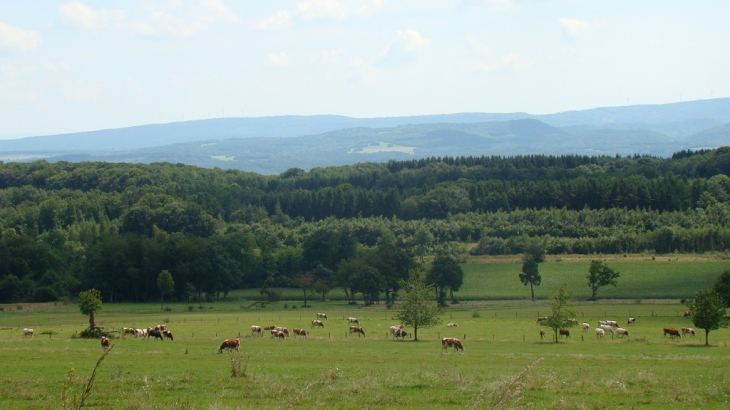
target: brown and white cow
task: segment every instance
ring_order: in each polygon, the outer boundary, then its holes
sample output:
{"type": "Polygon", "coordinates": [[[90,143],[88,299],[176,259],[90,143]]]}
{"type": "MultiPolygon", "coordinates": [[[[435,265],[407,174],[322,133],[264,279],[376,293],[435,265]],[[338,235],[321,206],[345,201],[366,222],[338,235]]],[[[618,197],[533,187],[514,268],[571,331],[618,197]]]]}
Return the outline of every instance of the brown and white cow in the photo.
{"type": "Polygon", "coordinates": [[[173,335],[171,331],[167,330],[163,330],[162,333],[164,337],[169,339],[172,341],[174,341],[173,335]]]}
{"type": "Polygon", "coordinates": [[[584,332],[586,332],[590,329],[590,325],[587,323],[582,323],[581,326],[584,332]]]}
{"type": "Polygon", "coordinates": [[[395,332],[398,330],[403,329],[404,325],[400,324],[402,325],[392,326],[391,325],[389,329],[392,335],[395,335],[395,332]]]}
{"type": "Polygon", "coordinates": [[[559,336],[561,336],[570,337],[570,333],[568,329],[559,329],[559,336]]]}
{"type": "Polygon", "coordinates": [[[124,327],[122,331],[122,337],[124,338],[126,334],[131,334],[137,336],[136,334],[136,330],[133,328],[128,328],[124,327]]]}
{"type": "Polygon", "coordinates": [[[403,341],[406,337],[410,337],[410,334],[405,331],[406,330],[401,329],[397,329],[393,334],[395,338],[399,338],[400,337],[403,341]]]}
{"type": "Polygon", "coordinates": [[[102,349],[105,350],[111,349],[110,348],[110,339],[107,338],[102,336],[100,340],[102,349]]]}
{"type": "Polygon", "coordinates": [[[609,320],[610,321],[606,321],[606,325],[613,327],[619,327],[619,325],[617,321],[613,321],[609,320]]]}
{"type": "Polygon", "coordinates": [[[278,326],[271,325],[269,326],[267,326],[262,329],[265,330],[270,330],[278,328],[276,327],[278,326]]]}
{"type": "Polygon", "coordinates": [[[453,323],[449,323],[448,322],[447,327],[458,327],[458,325],[459,324],[455,323],[451,322],[453,323]]]}
{"type": "Polygon", "coordinates": [[[320,320],[314,320],[310,323],[312,323],[312,327],[320,327],[324,328],[324,325],[322,321],[320,320]]]}
{"type": "Polygon", "coordinates": [[[616,329],[617,336],[618,335],[622,337],[625,335],[626,337],[630,337],[628,330],[620,327],[616,329]]]}
{"type": "Polygon", "coordinates": [[[442,338],[442,352],[444,351],[448,351],[449,346],[450,347],[454,347],[454,351],[460,350],[463,354],[465,350],[460,340],[456,338],[442,338]]]}
{"type": "Polygon", "coordinates": [[[262,330],[261,326],[253,325],[251,327],[252,336],[255,333],[257,333],[263,337],[262,330]]]}
{"type": "Polygon", "coordinates": [[[350,334],[354,333],[358,333],[358,337],[360,337],[360,334],[362,334],[364,338],[365,334],[365,333],[362,327],[358,326],[350,326],[349,328],[349,332],[350,334]]]}
{"type": "Polygon", "coordinates": [[[627,324],[628,325],[635,325],[636,321],[636,319],[632,317],[628,319],[627,324]]]}
{"type": "Polygon", "coordinates": [[[295,336],[302,336],[306,338],[308,337],[308,335],[305,329],[295,328],[293,330],[295,336]]]}
{"type": "Polygon", "coordinates": [[[34,330],[30,328],[25,328],[24,327],[23,332],[24,337],[31,336],[29,337],[34,337],[34,330]]]}
{"type": "Polygon", "coordinates": [[[275,337],[280,339],[283,340],[289,335],[287,333],[286,335],[283,331],[275,329],[271,331],[272,333],[272,337],[275,337]]]}
{"type": "Polygon", "coordinates": [[[360,325],[360,323],[358,319],[354,317],[348,317],[348,322],[350,323],[354,323],[360,325]]]}
{"type": "Polygon", "coordinates": [[[536,324],[540,324],[542,322],[547,321],[548,318],[546,317],[538,317],[536,321],[536,324]]]}
{"type": "Polygon", "coordinates": [[[140,337],[138,336],[146,337],[147,333],[147,331],[142,329],[135,329],[135,338],[140,337]]]}
{"type": "Polygon", "coordinates": [[[230,350],[234,349],[239,352],[240,346],[240,340],[238,339],[225,339],[218,350],[219,354],[223,352],[224,349],[228,349],[230,350]]]}
{"type": "Polygon", "coordinates": [[[156,327],[155,325],[155,330],[162,331],[167,330],[166,325],[157,325],[156,327]]]}
{"type": "Polygon", "coordinates": [[[692,312],[690,310],[686,310],[688,311],[685,311],[683,316],[686,317],[690,317],[692,316],[692,312]]]}
{"type": "Polygon", "coordinates": [[[539,335],[540,335],[541,340],[544,339],[545,333],[544,329],[540,329],[539,335]]]}
{"type": "Polygon", "coordinates": [[[683,335],[685,335],[696,336],[695,332],[693,328],[683,327],[681,328],[682,334],[683,335]]]}
{"type": "Polygon", "coordinates": [[[328,319],[326,313],[317,313],[316,316],[317,314],[317,319],[328,319]]]}
{"type": "Polygon", "coordinates": [[[670,338],[678,337],[676,338],[681,338],[679,331],[673,328],[663,328],[663,336],[666,336],[667,334],[671,337],[670,338]]]}

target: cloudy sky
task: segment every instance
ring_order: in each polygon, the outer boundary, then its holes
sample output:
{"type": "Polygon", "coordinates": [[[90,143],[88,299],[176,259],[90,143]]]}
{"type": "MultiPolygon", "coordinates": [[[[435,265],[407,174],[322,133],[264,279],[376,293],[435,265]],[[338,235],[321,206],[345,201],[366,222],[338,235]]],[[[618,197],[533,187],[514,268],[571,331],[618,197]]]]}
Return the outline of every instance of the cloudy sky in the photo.
{"type": "Polygon", "coordinates": [[[215,117],[332,114],[360,117],[417,115],[464,112],[527,112],[538,114],[604,106],[663,103],[730,96],[730,5],[729,1],[517,0],[234,0],[102,1],[0,0],[0,138],[61,133],[215,117]]]}

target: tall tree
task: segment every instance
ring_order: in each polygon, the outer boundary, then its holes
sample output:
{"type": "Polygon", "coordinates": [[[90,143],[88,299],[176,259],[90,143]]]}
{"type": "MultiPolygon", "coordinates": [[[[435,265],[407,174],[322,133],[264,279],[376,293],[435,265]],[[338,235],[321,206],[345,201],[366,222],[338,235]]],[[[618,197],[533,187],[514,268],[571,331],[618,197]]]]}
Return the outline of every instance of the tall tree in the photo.
{"type": "Polygon", "coordinates": [[[437,298],[440,305],[444,306],[445,289],[450,289],[452,293],[452,301],[453,299],[453,291],[457,291],[463,283],[464,272],[456,259],[450,256],[439,254],[434,260],[426,276],[426,283],[430,285],[434,285],[437,293],[437,298]]]}
{"type": "Polygon", "coordinates": [[[611,285],[616,286],[616,281],[619,277],[620,273],[608,267],[607,263],[597,260],[592,261],[589,269],[589,273],[586,277],[588,280],[588,285],[591,289],[591,300],[596,300],[596,294],[599,288],[604,286],[611,285]]]}
{"type": "Polygon", "coordinates": [[[95,319],[95,314],[102,309],[102,297],[100,291],[92,288],[86,291],[80,292],[78,298],[79,308],[82,314],[89,316],[89,321],[90,329],[92,330],[96,328],[95,319]]]}
{"type": "Polygon", "coordinates": [[[567,290],[567,284],[563,283],[558,291],[550,297],[550,302],[551,314],[545,323],[549,327],[553,329],[556,343],[558,342],[558,333],[559,329],[575,326],[574,316],[576,316],[575,312],[569,308],[574,306],[571,292],[567,290]]]}
{"type": "Polygon", "coordinates": [[[524,240],[523,248],[524,260],[530,258],[537,263],[541,263],[545,261],[545,251],[543,242],[540,238],[536,237],[529,237],[524,240]]]}
{"type": "Polygon", "coordinates": [[[528,256],[525,259],[522,266],[522,273],[518,275],[520,280],[524,286],[530,285],[532,302],[534,302],[535,298],[533,286],[540,286],[541,282],[541,276],[538,270],[538,264],[535,260],[528,256]]]}
{"type": "Polygon", "coordinates": [[[713,287],[713,289],[725,302],[726,306],[730,307],[730,270],[725,270],[718,278],[713,287]]]}
{"type": "Polygon", "coordinates": [[[174,281],[171,274],[168,270],[162,270],[157,278],[157,285],[158,289],[161,293],[161,309],[165,308],[164,307],[164,294],[172,294],[174,290],[174,281]]]}
{"type": "Polygon", "coordinates": [[[427,286],[424,281],[424,274],[420,266],[411,270],[408,281],[401,281],[401,292],[398,306],[398,310],[395,316],[400,322],[407,326],[412,326],[414,329],[414,341],[418,341],[417,333],[418,328],[434,326],[441,322],[439,315],[441,312],[438,302],[433,298],[433,290],[431,286],[427,286]]]}
{"type": "Polygon", "coordinates": [[[687,301],[686,305],[692,313],[692,322],[698,328],[705,329],[705,345],[709,345],[709,331],[728,327],[728,319],[726,316],[726,311],[727,307],[722,297],[710,288],[709,290],[700,290],[696,292],[693,298],[687,301]]]}

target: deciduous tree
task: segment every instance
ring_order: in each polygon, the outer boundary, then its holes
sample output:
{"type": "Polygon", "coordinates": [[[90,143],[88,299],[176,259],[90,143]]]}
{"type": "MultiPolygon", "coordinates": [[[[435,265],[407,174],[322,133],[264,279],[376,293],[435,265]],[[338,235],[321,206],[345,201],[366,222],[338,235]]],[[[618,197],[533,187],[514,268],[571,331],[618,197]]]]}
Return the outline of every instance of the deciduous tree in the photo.
{"type": "Polygon", "coordinates": [[[726,316],[726,311],[727,307],[725,302],[719,294],[711,289],[706,290],[700,290],[696,292],[693,298],[687,301],[686,306],[692,313],[692,321],[696,328],[705,329],[705,345],[709,345],[709,331],[728,327],[728,320],[726,316]]]}
{"type": "Polygon", "coordinates": [[[102,309],[102,297],[100,291],[92,288],[86,291],[80,292],[78,298],[79,308],[82,314],[89,316],[89,321],[90,329],[92,330],[96,327],[95,320],[95,314],[102,309]]]}
{"type": "Polygon", "coordinates": [[[164,294],[172,294],[174,290],[174,281],[171,274],[168,270],[162,270],[158,276],[157,281],[157,285],[158,289],[161,293],[161,310],[164,306],[164,294]]]}
{"type": "Polygon", "coordinates": [[[604,286],[611,285],[616,286],[616,281],[619,277],[620,273],[608,267],[607,263],[597,260],[592,261],[589,269],[589,273],[586,278],[588,279],[588,285],[591,289],[591,300],[596,300],[596,294],[599,288],[604,286]]]}
{"type": "Polygon", "coordinates": [[[550,303],[551,313],[545,323],[549,327],[553,329],[556,343],[558,342],[558,333],[559,329],[566,328],[574,326],[577,323],[573,320],[576,315],[575,312],[570,308],[574,306],[571,292],[567,290],[567,284],[563,283],[558,291],[550,297],[550,303]]]}
{"type": "Polygon", "coordinates": [[[424,281],[424,274],[422,268],[419,266],[411,270],[408,281],[401,281],[401,291],[399,299],[398,310],[395,316],[400,322],[407,326],[412,326],[414,329],[414,341],[418,341],[417,334],[418,328],[436,326],[440,321],[439,314],[441,313],[439,305],[433,296],[433,290],[431,286],[427,286],[424,281]]]}
{"type": "Polygon", "coordinates": [[[524,286],[530,285],[531,292],[531,296],[533,303],[535,300],[534,291],[533,286],[540,286],[541,282],[541,276],[538,270],[538,264],[535,260],[530,257],[526,257],[523,263],[522,268],[522,273],[518,275],[520,280],[524,286]]]}

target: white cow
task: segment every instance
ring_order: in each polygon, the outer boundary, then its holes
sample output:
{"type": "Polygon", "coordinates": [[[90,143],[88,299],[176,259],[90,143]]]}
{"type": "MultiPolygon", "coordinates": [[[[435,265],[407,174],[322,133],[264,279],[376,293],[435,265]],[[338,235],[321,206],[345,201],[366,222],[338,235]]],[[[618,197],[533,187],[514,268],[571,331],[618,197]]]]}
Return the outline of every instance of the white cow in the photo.
{"type": "Polygon", "coordinates": [[[449,323],[448,322],[447,327],[458,327],[458,324],[451,322],[453,323],[449,323]]]}
{"type": "Polygon", "coordinates": [[[397,326],[392,326],[390,327],[390,331],[392,335],[395,335],[396,331],[403,329],[404,325],[399,325],[397,326]]]}
{"type": "Polygon", "coordinates": [[[27,336],[33,337],[34,335],[34,330],[30,328],[25,328],[24,327],[23,332],[24,337],[27,336]]]}
{"type": "Polygon", "coordinates": [[[617,321],[606,321],[606,324],[613,327],[619,327],[619,325],[617,321]]]}
{"type": "Polygon", "coordinates": [[[355,323],[359,325],[360,323],[358,319],[354,317],[348,317],[348,322],[351,323],[355,323]]]}
{"type": "Polygon", "coordinates": [[[628,330],[620,327],[616,329],[616,333],[621,336],[623,337],[624,335],[628,337],[630,337],[628,330]]]}
{"type": "Polygon", "coordinates": [[[595,331],[597,338],[603,338],[605,336],[605,332],[604,330],[600,328],[596,328],[595,331]]]}
{"type": "Polygon", "coordinates": [[[634,325],[636,323],[636,319],[632,317],[628,319],[627,324],[628,325],[634,325]]]}
{"type": "Polygon", "coordinates": [[[587,332],[589,330],[590,326],[588,323],[582,323],[581,326],[584,332],[587,332]]]}
{"type": "Polygon", "coordinates": [[[609,333],[613,334],[614,332],[613,328],[611,326],[607,325],[602,325],[598,327],[603,330],[604,330],[605,333],[609,333]]]}

